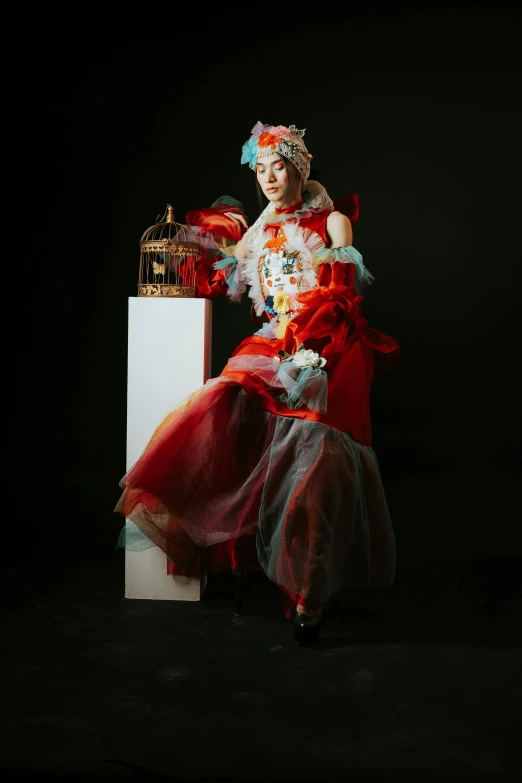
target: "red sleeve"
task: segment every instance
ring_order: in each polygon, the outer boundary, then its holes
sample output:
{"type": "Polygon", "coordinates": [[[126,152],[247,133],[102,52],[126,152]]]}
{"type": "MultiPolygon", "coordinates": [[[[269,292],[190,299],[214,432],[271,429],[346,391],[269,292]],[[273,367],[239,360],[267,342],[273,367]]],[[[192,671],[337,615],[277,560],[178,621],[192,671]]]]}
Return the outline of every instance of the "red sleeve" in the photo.
{"type": "Polygon", "coordinates": [[[199,228],[204,234],[206,242],[201,244],[196,265],[196,297],[201,298],[214,298],[226,294],[227,288],[224,270],[214,270],[213,263],[222,256],[216,244],[215,253],[210,253],[207,244],[213,235],[231,241],[238,242],[246,230],[243,225],[224,213],[229,212],[246,216],[238,207],[223,203],[219,203],[212,207],[191,210],[187,212],[185,218],[188,225],[199,228]]]}
{"type": "Polygon", "coordinates": [[[328,287],[334,285],[340,285],[352,288],[355,294],[355,287],[357,271],[354,263],[344,263],[339,260],[331,264],[326,262],[321,263],[317,271],[317,285],[320,287],[328,287]]]}
{"type": "Polygon", "coordinates": [[[196,297],[212,299],[227,293],[227,287],[224,272],[223,270],[216,270],[211,266],[214,262],[205,255],[200,253],[196,263],[196,297]]]}
{"type": "Polygon", "coordinates": [[[186,213],[186,221],[188,225],[197,226],[203,230],[211,232],[226,239],[238,242],[245,232],[244,226],[232,218],[227,216],[224,212],[229,212],[240,215],[246,218],[244,214],[238,207],[226,204],[219,204],[214,207],[209,207],[200,209],[192,210],[186,213]]]}

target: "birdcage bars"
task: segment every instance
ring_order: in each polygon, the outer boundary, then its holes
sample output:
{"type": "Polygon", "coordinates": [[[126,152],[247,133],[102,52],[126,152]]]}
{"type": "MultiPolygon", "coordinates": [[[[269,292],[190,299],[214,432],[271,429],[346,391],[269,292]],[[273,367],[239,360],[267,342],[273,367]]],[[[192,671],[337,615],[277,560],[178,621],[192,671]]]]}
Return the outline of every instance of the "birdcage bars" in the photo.
{"type": "Polygon", "coordinates": [[[175,222],[174,208],[168,203],[166,209],[161,219],[145,231],[140,240],[140,262],[138,288],[138,296],[157,297],[196,297],[196,264],[199,246],[196,235],[189,226],[175,222]]]}

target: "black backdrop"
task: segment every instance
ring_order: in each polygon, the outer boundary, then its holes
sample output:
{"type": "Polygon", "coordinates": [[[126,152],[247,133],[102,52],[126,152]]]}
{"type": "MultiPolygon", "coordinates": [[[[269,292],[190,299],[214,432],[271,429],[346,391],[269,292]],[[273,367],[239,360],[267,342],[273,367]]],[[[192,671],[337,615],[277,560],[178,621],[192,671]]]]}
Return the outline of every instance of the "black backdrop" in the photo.
{"type": "MultiPolygon", "coordinates": [[[[256,121],[304,127],[317,178],[334,199],[357,192],[362,210],[353,238],[376,282],[366,290],[365,313],[371,325],[395,336],[404,349],[397,369],[373,385],[374,447],[379,457],[401,551],[515,551],[519,546],[520,421],[517,373],[520,351],[520,64],[521,16],[508,4],[375,4],[337,9],[292,4],[280,17],[275,6],[207,9],[173,2],[62,4],[50,1],[19,4],[3,11],[10,141],[4,162],[14,184],[9,193],[22,251],[5,249],[28,264],[9,264],[19,316],[9,316],[17,326],[4,346],[17,378],[14,465],[21,490],[3,487],[10,503],[7,572],[24,568],[28,589],[37,589],[60,577],[66,564],[111,556],[121,522],[113,512],[125,467],[127,304],[136,291],[140,236],[170,201],[180,222],[188,209],[208,205],[222,193],[241,199],[251,220],[258,216],[253,173],[240,163],[241,148],[256,121]]],[[[218,374],[236,343],[253,330],[247,298],[240,305],[214,300],[212,374],[218,374]]],[[[169,350],[183,335],[168,335],[169,350]]]]}

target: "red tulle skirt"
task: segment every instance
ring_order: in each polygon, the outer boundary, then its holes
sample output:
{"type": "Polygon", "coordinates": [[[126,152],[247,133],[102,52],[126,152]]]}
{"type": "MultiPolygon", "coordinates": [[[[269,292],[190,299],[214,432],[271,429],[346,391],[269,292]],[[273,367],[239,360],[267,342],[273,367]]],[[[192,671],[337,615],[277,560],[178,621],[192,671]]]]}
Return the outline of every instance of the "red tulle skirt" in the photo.
{"type": "MultiPolygon", "coordinates": [[[[375,454],[370,446],[357,443],[349,434],[320,422],[289,416],[281,416],[260,406],[239,382],[225,376],[212,379],[173,412],[159,426],[141,457],[120,482],[124,491],[117,508],[142,538],[166,552],[169,573],[197,576],[204,567],[209,573],[261,569],[281,590],[284,614],[289,618],[298,603],[313,611],[321,608],[333,595],[349,595],[358,590],[386,590],[392,586],[395,572],[395,539],[375,454]]],[[[122,545],[132,549],[132,536],[121,535],[122,545]]]]}

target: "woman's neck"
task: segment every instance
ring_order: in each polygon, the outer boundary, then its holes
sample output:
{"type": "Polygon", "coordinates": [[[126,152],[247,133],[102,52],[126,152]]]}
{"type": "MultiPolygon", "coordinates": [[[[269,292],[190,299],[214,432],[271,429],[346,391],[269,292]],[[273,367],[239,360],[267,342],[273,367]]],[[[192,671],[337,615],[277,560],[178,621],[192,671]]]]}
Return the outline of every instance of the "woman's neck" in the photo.
{"type": "Polygon", "coordinates": [[[289,210],[297,205],[299,205],[303,202],[303,198],[301,193],[299,193],[294,196],[288,198],[283,202],[274,202],[274,206],[277,211],[285,210],[284,211],[289,210]]]}
{"type": "Polygon", "coordinates": [[[297,183],[291,183],[294,185],[289,190],[284,201],[274,202],[274,207],[278,210],[284,209],[288,209],[303,200],[302,199],[301,186],[297,187],[295,185],[297,183]]]}

